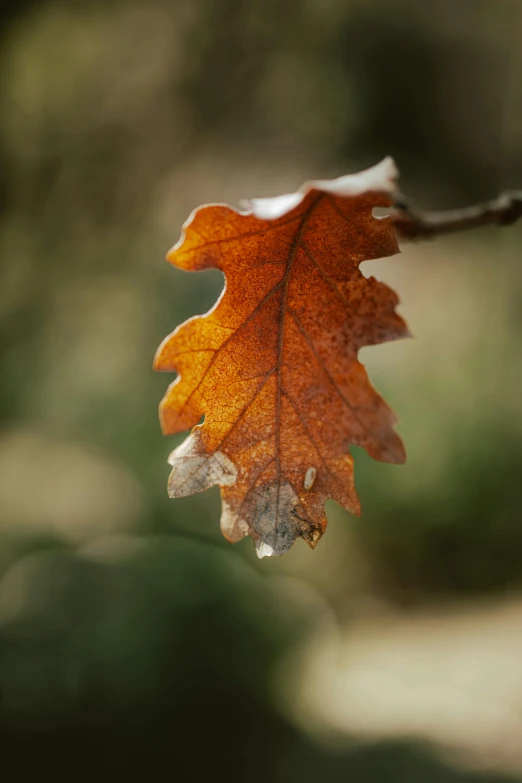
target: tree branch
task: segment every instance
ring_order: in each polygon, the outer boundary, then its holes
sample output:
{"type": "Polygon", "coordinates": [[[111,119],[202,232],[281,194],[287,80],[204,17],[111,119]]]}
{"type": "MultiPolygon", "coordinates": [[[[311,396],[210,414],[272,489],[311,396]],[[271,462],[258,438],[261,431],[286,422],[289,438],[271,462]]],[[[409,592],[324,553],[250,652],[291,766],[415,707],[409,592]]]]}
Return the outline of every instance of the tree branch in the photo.
{"type": "Polygon", "coordinates": [[[420,211],[412,208],[406,200],[401,197],[396,201],[391,214],[399,239],[414,240],[428,239],[443,234],[476,228],[492,224],[503,225],[510,225],[522,217],[522,190],[502,192],[496,199],[480,204],[459,209],[444,211],[420,211]]]}

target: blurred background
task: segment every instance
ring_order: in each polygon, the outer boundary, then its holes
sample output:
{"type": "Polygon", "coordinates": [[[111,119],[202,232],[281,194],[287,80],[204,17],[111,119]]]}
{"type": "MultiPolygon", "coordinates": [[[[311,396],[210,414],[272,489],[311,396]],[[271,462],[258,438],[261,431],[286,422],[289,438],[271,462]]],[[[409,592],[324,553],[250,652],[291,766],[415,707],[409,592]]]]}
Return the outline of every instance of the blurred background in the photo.
{"type": "Polygon", "coordinates": [[[415,339],[363,350],[362,357],[375,384],[398,414],[409,461],[402,467],[378,464],[356,449],[356,477],[364,514],[357,520],[330,502],[328,531],[313,553],[301,540],[284,559],[257,561],[250,538],[230,547],[219,534],[219,490],[172,502],[166,497],[167,455],[180,440],[161,436],[156,408],[171,378],[150,371],[156,346],[179,322],[212,306],[224,282],[218,272],[183,274],[162,261],[190,211],[201,203],[273,195],[295,189],[304,179],[355,172],[392,153],[402,171],[402,190],[421,208],[448,208],[476,202],[522,184],[522,0],[158,0],[17,0],[0,10],[0,430],[0,767],[6,780],[40,777],[71,781],[200,780],[350,783],[507,783],[522,779],[522,224],[408,246],[400,256],[363,265],[363,270],[394,286],[415,339]]]}

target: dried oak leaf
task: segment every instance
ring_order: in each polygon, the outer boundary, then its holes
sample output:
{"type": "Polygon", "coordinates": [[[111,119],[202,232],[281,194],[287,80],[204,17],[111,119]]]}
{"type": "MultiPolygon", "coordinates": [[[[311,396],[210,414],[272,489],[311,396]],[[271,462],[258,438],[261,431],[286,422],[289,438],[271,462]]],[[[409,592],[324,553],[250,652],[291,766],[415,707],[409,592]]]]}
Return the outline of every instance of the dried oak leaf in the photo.
{"type": "Polygon", "coordinates": [[[223,503],[221,530],[230,542],[252,535],[259,556],[284,554],[300,536],[313,548],[326,528],[325,501],[332,498],[356,515],[361,511],[354,483],[350,443],[365,448],[374,459],[399,464],[406,459],[402,443],[393,428],[397,418],[372,386],[357,356],[359,348],[409,336],[405,323],[395,310],[399,297],[385,285],[360,273],[361,261],[393,255],[399,251],[391,218],[374,218],[372,208],[392,205],[397,170],[389,157],[365,172],[332,180],[308,182],[295,194],[249,202],[249,210],[243,213],[224,205],[206,205],[194,211],[184,226],[181,239],[167,255],[169,262],[186,271],[220,268],[226,279],[224,291],[215,306],[204,316],[192,318],[178,328],[159,346],[154,369],[179,372],[159,407],[162,429],[168,435],[195,427],[190,435],[170,456],[169,496],[180,498],[219,484],[223,503]]]}

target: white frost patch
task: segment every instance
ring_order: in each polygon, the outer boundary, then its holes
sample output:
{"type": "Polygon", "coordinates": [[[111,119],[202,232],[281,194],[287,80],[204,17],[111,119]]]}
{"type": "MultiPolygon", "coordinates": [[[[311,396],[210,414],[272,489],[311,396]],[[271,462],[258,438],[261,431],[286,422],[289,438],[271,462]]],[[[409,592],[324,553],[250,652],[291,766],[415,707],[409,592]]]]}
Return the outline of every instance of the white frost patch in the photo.
{"type": "Polygon", "coordinates": [[[243,202],[252,214],[261,219],[271,220],[279,218],[297,207],[311,190],[317,190],[343,197],[354,197],[364,193],[381,192],[394,197],[396,190],[396,183],[399,173],[397,168],[392,158],[388,156],[378,164],[357,174],[341,176],[335,179],[308,181],[301,186],[296,193],[283,195],[278,197],[253,199],[243,202]]]}
{"type": "Polygon", "coordinates": [[[310,466],[306,471],[303,483],[305,491],[310,491],[314,484],[317,472],[316,468],[314,466],[310,466]]]}
{"type": "Polygon", "coordinates": [[[195,430],[181,445],[170,454],[168,461],[173,467],[168,484],[168,492],[170,497],[184,497],[207,489],[214,485],[225,486],[230,486],[234,484],[237,478],[237,468],[227,455],[221,452],[217,451],[209,455],[202,452],[199,430],[195,430]]]}
{"type": "Polygon", "coordinates": [[[244,201],[245,206],[248,206],[256,217],[267,220],[276,219],[291,211],[300,204],[304,197],[305,193],[299,192],[274,197],[253,199],[244,201]]]}
{"type": "Polygon", "coordinates": [[[260,559],[264,557],[269,557],[274,555],[274,550],[270,545],[265,542],[260,542],[256,549],[257,554],[260,559]]]}

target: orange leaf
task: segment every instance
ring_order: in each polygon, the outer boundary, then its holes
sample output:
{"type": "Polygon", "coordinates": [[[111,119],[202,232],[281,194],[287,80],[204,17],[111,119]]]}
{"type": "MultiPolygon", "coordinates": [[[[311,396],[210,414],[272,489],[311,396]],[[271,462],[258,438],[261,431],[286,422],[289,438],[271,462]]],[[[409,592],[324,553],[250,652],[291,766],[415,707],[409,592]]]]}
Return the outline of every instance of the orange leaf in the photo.
{"type": "Polygon", "coordinates": [[[371,385],[357,354],[361,347],[409,336],[405,323],[394,310],[399,298],[386,285],[362,275],[358,265],[365,260],[388,256],[399,251],[391,219],[373,217],[372,208],[391,205],[397,171],[390,157],[361,174],[307,183],[296,194],[252,201],[246,213],[219,204],[199,207],[185,224],[181,239],[166,258],[177,267],[190,271],[216,267],[226,275],[225,290],[211,312],[183,323],[159,346],[154,369],[179,372],[159,407],[162,429],[168,435],[194,427],[189,437],[170,455],[169,496],[180,498],[219,484],[223,503],[221,530],[231,543],[251,534],[259,556],[283,554],[301,536],[313,548],[326,528],[325,501],[331,497],[356,515],[360,510],[354,483],[350,443],[362,447],[377,460],[401,464],[405,457],[402,442],[393,429],[396,417],[371,385]]]}

